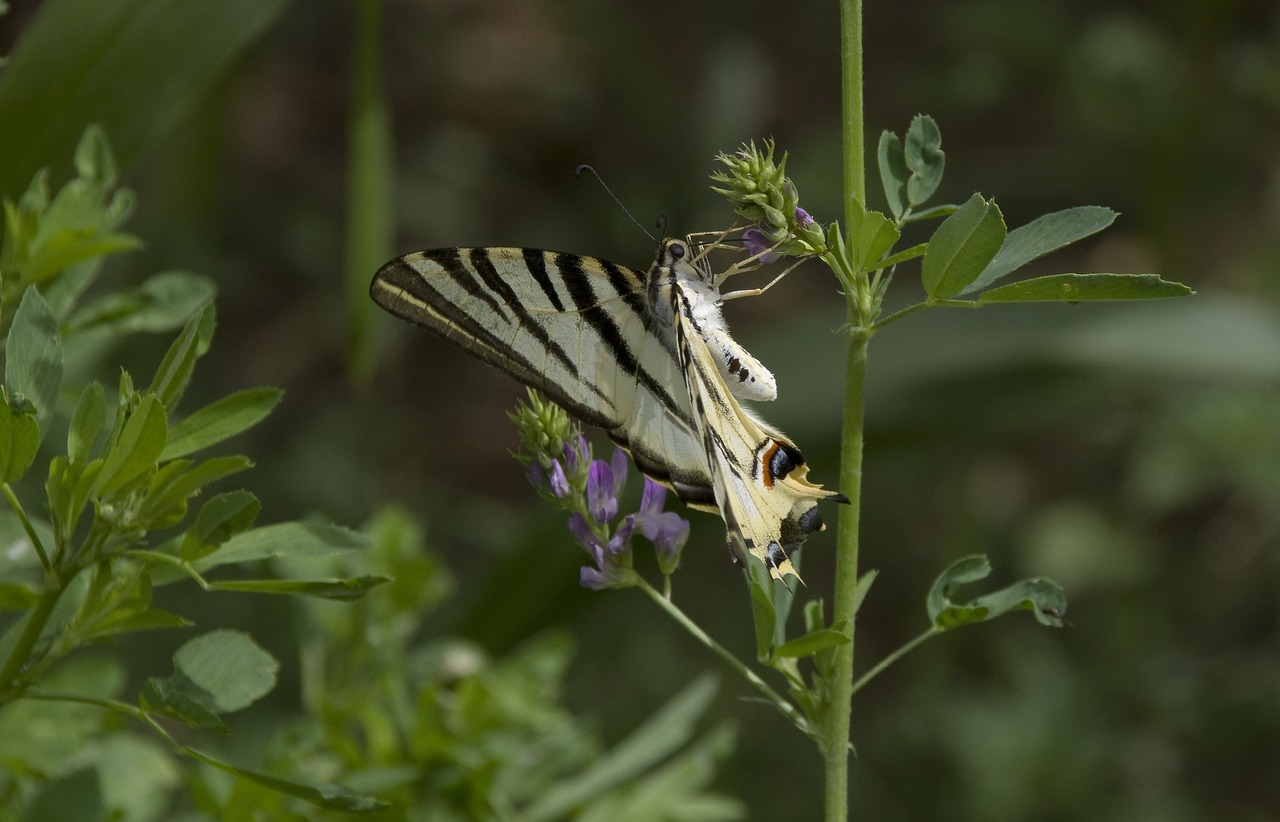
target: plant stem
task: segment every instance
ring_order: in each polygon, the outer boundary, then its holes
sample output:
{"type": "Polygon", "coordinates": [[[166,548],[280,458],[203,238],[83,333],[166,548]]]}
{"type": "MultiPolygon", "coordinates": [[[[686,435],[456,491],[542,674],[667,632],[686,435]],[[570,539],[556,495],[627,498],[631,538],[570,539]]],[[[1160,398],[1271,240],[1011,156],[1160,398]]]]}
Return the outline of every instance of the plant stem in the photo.
{"type": "MultiPolygon", "coordinates": [[[[830,697],[823,719],[823,754],[825,761],[825,819],[829,822],[844,822],[848,817],[848,766],[858,559],[864,416],[863,386],[865,381],[867,346],[870,337],[865,301],[869,295],[848,292],[848,320],[852,330],[848,336],[840,488],[851,502],[840,511],[831,623],[848,622],[851,642],[835,647],[834,679],[830,684],[830,697]]],[[[840,23],[842,78],[842,129],[845,226],[854,225],[866,201],[865,192],[862,79],[862,0],[840,0],[840,23]]],[[[865,274],[857,280],[865,286],[865,274]]]]}
{"type": "Polygon", "coordinates": [[[46,578],[45,588],[35,606],[27,615],[26,622],[8,658],[0,670],[0,704],[17,695],[17,680],[64,589],[54,575],[50,574],[46,578]]]}
{"type": "Polygon", "coordinates": [[[707,634],[670,600],[665,597],[643,579],[639,579],[638,586],[656,603],[702,644],[714,653],[739,674],[803,732],[812,734],[813,729],[808,720],[794,705],[776,692],[762,679],[735,656],[707,634]]]}
{"type": "Polygon", "coordinates": [[[925,641],[936,635],[935,631],[930,628],[905,644],[883,659],[856,681],[852,686],[852,692],[855,693],[882,671],[925,641]]]}
{"type": "Polygon", "coordinates": [[[864,157],[863,88],[862,63],[862,0],[840,0],[840,12],[843,127],[842,131],[844,196],[845,200],[845,226],[855,225],[858,203],[866,205],[864,157]]]}
{"type": "Polygon", "coordinates": [[[0,484],[0,489],[16,514],[41,562],[43,568],[47,572],[52,568],[45,550],[26,514],[20,502],[17,498],[9,483],[0,484]]]}

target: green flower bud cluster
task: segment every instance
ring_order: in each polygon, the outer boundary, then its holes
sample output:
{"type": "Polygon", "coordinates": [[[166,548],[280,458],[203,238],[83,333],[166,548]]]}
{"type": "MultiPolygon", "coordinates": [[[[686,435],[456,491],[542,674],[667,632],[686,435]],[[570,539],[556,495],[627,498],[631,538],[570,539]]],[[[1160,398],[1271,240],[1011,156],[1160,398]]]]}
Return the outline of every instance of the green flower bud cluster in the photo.
{"type": "Polygon", "coordinates": [[[774,159],[775,143],[767,139],[763,151],[752,142],[745,144],[732,155],[721,153],[715,158],[723,167],[710,174],[714,191],[727,197],[733,203],[735,214],[753,223],[759,237],[779,255],[798,256],[824,253],[827,249],[825,236],[821,226],[800,207],[797,189],[785,173],[786,152],[776,164],[774,159]]]}
{"type": "Polygon", "coordinates": [[[527,401],[518,402],[516,410],[507,415],[516,424],[522,445],[528,450],[528,454],[516,455],[526,466],[536,463],[545,468],[562,455],[566,443],[575,438],[571,420],[565,410],[530,388],[527,401]]]}

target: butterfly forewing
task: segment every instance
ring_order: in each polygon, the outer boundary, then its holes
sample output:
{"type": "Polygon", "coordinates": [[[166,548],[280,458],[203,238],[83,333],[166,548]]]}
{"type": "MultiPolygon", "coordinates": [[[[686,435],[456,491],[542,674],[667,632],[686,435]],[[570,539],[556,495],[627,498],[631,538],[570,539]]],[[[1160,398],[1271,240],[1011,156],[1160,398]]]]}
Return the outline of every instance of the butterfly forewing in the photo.
{"type": "Polygon", "coordinates": [[[379,270],[370,289],[374,301],[391,313],[430,330],[548,396],[584,422],[606,429],[614,440],[631,451],[641,471],[672,487],[686,503],[703,507],[715,505],[709,471],[689,405],[678,363],[647,308],[643,272],[588,257],[521,248],[453,248],[413,253],[392,261],[379,270]]]}

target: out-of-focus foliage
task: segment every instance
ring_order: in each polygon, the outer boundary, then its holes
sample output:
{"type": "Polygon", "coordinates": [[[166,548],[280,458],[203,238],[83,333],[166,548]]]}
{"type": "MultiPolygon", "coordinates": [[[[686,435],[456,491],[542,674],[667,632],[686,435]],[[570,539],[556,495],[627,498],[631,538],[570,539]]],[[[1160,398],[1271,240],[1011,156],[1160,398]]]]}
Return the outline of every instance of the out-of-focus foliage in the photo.
{"type": "MultiPolygon", "coordinates": [[[[1015,624],[942,636],[859,692],[852,794],[866,819],[1269,819],[1280,813],[1276,579],[1280,577],[1280,278],[1280,13],[1271,2],[1134,4],[1028,0],[941,0],[912,6],[867,2],[867,121],[872,135],[928,111],[948,134],[943,202],[977,191],[998,199],[1010,226],[1081,203],[1105,203],[1121,213],[1107,233],[1054,260],[1055,270],[1151,271],[1193,285],[1199,296],[1176,304],[1107,307],[1009,306],[979,324],[967,313],[912,317],[877,336],[871,351],[863,561],[881,572],[859,615],[859,669],[930,626],[921,602],[934,569],[979,552],[1012,578],[1045,574],[1064,584],[1072,604],[1067,631],[1048,633],[1015,624]]],[[[423,520],[457,576],[457,596],[432,613],[427,632],[464,637],[495,660],[550,625],[570,631],[581,651],[567,672],[565,704],[600,717],[603,739],[619,741],[709,663],[637,597],[594,595],[577,587],[579,557],[550,513],[526,513],[527,486],[505,453],[516,441],[504,417],[518,390],[422,335],[385,330],[373,381],[354,389],[344,371],[343,215],[354,9],[348,4],[292,5],[236,52],[211,84],[181,88],[181,117],[129,114],[146,85],[182,75],[146,70],[98,91],[94,102],[144,136],[120,167],[140,196],[131,228],[148,245],[110,267],[136,285],[151,271],[197,269],[219,283],[220,336],[189,393],[196,408],[245,385],[280,384],[292,398],[244,440],[260,465],[247,482],[283,518],[323,509],[342,521],[363,521],[383,499],[398,498],[423,520]]],[[[831,10],[819,4],[470,2],[386,3],[381,58],[395,136],[398,251],[443,245],[506,244],[558,248],[646,265],[652,247],[596,189],[571,176],[577,162],[592,161],[642,221],[666,212],[674,232],[726,224],[728,217],[703,182],[715,153],[769,135],[792,152],[788,168],[820,221],[839,213],[837,52],[831,10]]],[[[778,375],[781,397],[768,416],[804,445],[816,480],[834,479],[842,309],[831,282],[801,269],[762,298],[729,309],[736,336],[778,375]]],[[[768,710],[730,703],[724,710],[748,720],[716,790],[743,799],[751,819],[813,817],[820,763],[768,710]]],[[[707,630],[751,648],[751,616],[713,518],[695,516],[678,586],[698,593],[687,607],[707,630]]],[[[299,682],[284,605],[231,608],[211,602],[197,620],[248,631],[281,661],[283,688],[248,716],[269,726],[296,717],[299,682]]],[[[68,2],[16,2],[0,23],[0,47],[14,70],[39,11],[68,2]]],[[[179,641],[155,632],[149,642],[121,642],[130,669],[166,672],[179,641]]],[[[163,346],[130,340],[119,355],[135,374],[155,365],[163,346]]],[[[804,553],[807,584],[828,578],[828,543],[816,536],[804,553]]],[[[51,163],[62,163],[89,119],[77,119],[51,163]]],[[[16,201],[36,167],[23,166],[3,193],[16,201]]],[[[35,126],[0,114],[0,127],[38,136],[35,126]]],[[[143,52],[185,46],[157,38],[143,52]]]]}

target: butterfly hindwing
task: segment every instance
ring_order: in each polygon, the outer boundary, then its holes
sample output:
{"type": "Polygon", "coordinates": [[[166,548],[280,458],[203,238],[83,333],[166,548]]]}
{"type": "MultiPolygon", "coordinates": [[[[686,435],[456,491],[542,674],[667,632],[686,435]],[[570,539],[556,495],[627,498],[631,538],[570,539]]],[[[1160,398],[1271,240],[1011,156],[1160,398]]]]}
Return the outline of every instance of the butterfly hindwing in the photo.
{"type": "Polygon", "coordinates": [[[799,449],[782,433],[766,425],[738,402],[738,396],[753,396],[754,389],[726,376],[722,362],[746,362],[749,357],[728,335],[713,297],[697,269],[682,260],[688,250],[667,260],[666,285],[679,360],[707,454],[715,493],[726,525],[731,551],[744,562],[747,553],[764,563],[774,578],[796,573],[787,554],[812,533],[824,527],[816,505],[819,500],[847,501],[839,492],[825,490],[807,480],[808,468],[799,449]]]}

